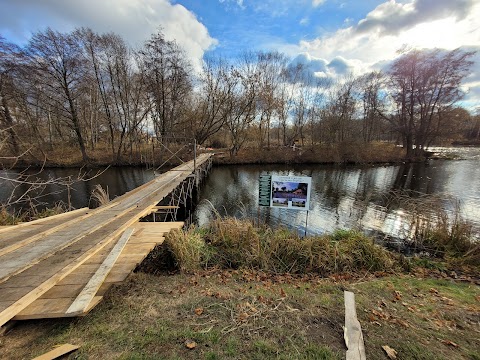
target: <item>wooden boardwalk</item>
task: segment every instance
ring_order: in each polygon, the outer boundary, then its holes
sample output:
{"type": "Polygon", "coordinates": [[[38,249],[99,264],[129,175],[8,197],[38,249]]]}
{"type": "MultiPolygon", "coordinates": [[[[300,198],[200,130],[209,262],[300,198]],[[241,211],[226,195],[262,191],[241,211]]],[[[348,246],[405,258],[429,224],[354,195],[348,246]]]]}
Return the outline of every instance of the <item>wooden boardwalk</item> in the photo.
{"type": "MultiPolygon", "coordinates": [[[[112,284],[123,281],[154,247],[163,242],[164,234],[175,228],[183,227],[183,222],[149,223],[139,221],[139,219],[157,210],[157,204],[174,190],[194,172],[193,160],[157,177],[151,181],[115,199],[105,206],[92,210],[86,208],[39,220],[10,227],[0,228],[0,326],[13,319],[26,319],[79,316],[85,315],[101,300],[104,293],[112,284]]],[[[196,168],[199,169],[210,160],[210,154],[202,154],[196,160],[196,168]]]]}

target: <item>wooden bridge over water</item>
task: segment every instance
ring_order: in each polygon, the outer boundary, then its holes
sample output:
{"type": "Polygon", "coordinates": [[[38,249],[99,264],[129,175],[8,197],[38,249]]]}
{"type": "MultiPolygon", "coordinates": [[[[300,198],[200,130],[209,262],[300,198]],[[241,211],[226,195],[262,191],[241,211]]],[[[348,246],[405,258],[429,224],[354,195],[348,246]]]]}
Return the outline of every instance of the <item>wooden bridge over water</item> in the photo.
{"type": "Polygon", "coordinates": [[[144,217],[160,210],[175,212],[179,204],[186,199],[192,189],[211,166],[211,154],[203,154],[193,160],[156,177],[151,181],[113,200],[109,203],[96,209],[81,209],[51,217],[0,229],[0,327],[11,320],[82,316],[86,314],[100,302],[104,294],[113,284],[123,281],[148,254],[157,245],[163,243],[164,235],[172,229],[183,227],[183,222],[139,222],[144,217]],[[165,206],[157,205],[172,193],[171,202],[165,206]]]}

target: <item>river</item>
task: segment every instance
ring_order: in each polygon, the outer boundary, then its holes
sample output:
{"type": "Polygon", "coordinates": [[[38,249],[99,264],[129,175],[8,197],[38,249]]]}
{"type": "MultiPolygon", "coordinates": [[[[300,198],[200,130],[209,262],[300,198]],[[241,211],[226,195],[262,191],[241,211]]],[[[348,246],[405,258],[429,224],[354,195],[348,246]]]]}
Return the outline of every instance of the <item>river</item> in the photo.
{"type": "MultiPolygon", "coordinates": [[[[456,154],[462,160],[431,160],[421,163],[380,166],[333,166],[329,165],[267,166],[222,166],[214,167],[198,192],[197,206],[193,214],[194,221],[202,225],[215,216],[213,209],[222,216],[251,217],[274,226],[281,225],[297,229],[300,233],[317,234],[329,233],[337,229],[359,228],[368,233],[383,234],[395,238],[405,237],[408,232],[407,221],[410,209],[392,201],[398,194],[416,199],[426,195],[435,195],[448,211],[453,211],[456,202],[460,203],[462,216],[473,224],[476,229],[480,229],[480,148],[432,148],[431,151],[442,153],[447,151],[456,154]],[[312,189],[309,212],[258,206],[258,179],[261,174],[308,176],[312,178],[312,189]]],[[[96,184],[101,184],[113,198],[146,182],[153,178],[153,172],[140,168],[124,167],[120,168],[109,168],[98,175],[96,170],[62,169],[48,169],[33,177],[45,180],[61,178],[66,181],[83,177],[83,181],[76,181],[69,187],[51,183],[44,189],[41,197],[34,200],[45,206],[61,201],[76,208],[94,205],[89,196],[96,184]]],[[[0,201],[6,202],[14,187],[4,183],[0,189],[0,201]]],[[[3,171],[0,176],[15,178],[19,172],[3,171]]],[[[17,195],[25,192],[30,186],[23,184],[16,189],[17,195]]]]}

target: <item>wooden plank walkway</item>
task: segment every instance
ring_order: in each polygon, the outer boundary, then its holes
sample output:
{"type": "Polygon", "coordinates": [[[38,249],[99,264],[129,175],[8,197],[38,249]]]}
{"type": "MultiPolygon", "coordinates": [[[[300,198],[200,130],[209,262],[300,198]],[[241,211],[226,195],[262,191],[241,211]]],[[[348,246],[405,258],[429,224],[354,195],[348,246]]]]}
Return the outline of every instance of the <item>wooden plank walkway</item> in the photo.
{"type": "MultiPolygon", "coordinates": [[[[80,316],[89,312],[101,299],[106,290],[113,284],[124,280],[155,246],[163,242],[163,236],[172,229],[183,226],[182,222],[160,223],[139,223],[139,219],[156,210],[157,204],[193,173],[193,161],[184,164],[115,199],[105,206],[93,210],[83,209],[41,220],[0,229],[0,327],[12,319],[31,319],[35,318],[80,316]],[[125,231],[133,231],[133,235],[126,242],[117,259],[104,276],[103,284],[96,284],[97,289],[93,296],[89,294],[91,300],[80,310],[68,311],[75,300],[102,265],[125,231]]],[[[197,168],[210,159],[210,154],[201,154],[196,161],[197,168]]]]}

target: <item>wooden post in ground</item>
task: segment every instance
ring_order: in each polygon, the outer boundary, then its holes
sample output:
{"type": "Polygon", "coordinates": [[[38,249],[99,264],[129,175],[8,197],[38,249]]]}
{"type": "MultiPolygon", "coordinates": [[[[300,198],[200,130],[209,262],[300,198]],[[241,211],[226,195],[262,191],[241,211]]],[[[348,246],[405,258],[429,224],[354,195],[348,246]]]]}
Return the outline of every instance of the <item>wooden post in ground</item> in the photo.
{"type": "Polygon", "coordinates": [[[344,291],[345,305],[345,316],[344,337],[347,348],[346,356],[346,360],[366,360],[365,348],[361,326],[357,318],[355,306],[355,301],[354,292],[344,291]]]}

